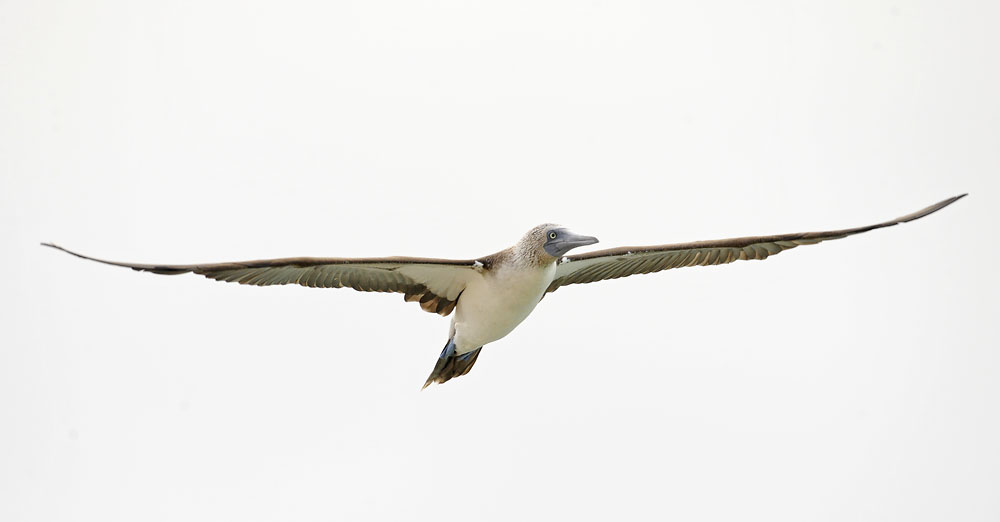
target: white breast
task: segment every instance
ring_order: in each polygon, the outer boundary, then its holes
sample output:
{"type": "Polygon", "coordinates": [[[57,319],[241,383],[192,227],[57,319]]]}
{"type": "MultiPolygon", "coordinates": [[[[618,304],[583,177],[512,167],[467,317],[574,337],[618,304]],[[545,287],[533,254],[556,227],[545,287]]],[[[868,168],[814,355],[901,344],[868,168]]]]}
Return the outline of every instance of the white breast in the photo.
{"type": "Polygon", "coordinates": [[[459,298],[451,327],[456,346],[456,353],[462,354],[504,337],[528,316],[540,300],[555,274],[555,262],[541,267],[521,267],[499,266],[469,283],[459,298]]]}

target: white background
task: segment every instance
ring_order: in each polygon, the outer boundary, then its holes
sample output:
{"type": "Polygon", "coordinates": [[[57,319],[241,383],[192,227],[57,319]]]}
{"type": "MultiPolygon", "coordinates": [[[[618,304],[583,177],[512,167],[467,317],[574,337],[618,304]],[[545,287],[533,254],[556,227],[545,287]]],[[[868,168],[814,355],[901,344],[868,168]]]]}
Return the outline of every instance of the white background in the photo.
{"type": "Polygon", "coordinates": [[[0,519],[7,521],[506,520],[631,519],[813,521],[995,521],[1000,519],[1000,360],[996,225],[1000,166],[1000,5],[996,2],[279,2],[40,2],[0,1],[0,271],[0,519]],[[890,219],[964,191],[971,196],[920,222],[785,253],[767,261],[674,271],[558,290],[510,336],[487,347],[469,376],[419,392],[446,338],[447,321],[391,295],[293,287],[247,288],[186,276],[157,276],[85,262],[37,245],[50,240],[95,256],[139,262],[206,262],[303,255],[475,257],[503,249],[537,223],[555,221],[601,238],[603,247],[837,228],[890,219]]]}

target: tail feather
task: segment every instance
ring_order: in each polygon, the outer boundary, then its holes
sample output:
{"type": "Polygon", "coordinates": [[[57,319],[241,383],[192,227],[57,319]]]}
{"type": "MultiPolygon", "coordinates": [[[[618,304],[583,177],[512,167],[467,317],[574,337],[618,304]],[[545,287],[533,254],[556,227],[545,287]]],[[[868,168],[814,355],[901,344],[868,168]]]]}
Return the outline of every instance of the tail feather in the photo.
{"type": "Polygon", "coordinates": [[[467,374],[475,363],[482,348],[481,346],[470,352],[459,355],[455,354],[455,346],[453,340],[449,340],[441,354],[434,368],[421,389],[423,389],[434,383],[444,383],[451,379],[467,374]]]}

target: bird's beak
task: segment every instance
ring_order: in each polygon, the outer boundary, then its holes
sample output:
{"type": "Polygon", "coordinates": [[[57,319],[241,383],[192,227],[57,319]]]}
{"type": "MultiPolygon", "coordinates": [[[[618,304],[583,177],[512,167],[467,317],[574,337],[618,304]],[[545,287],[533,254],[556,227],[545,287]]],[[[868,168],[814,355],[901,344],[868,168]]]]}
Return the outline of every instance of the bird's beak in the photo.
{"type": "Polygon", "coordinates": [[[591,236],[586,236],[569,233],[561,243],[567,245],[569,249],[595,244],[599,242],[598,238],[591,236]]]}
{"type": "Polygon", "coordinates": [[[559,238],[548,243],[545,248],[548,253],[554,257],[561,257],[569,251],[575,248],[598,243],[597,237],[579,235],[571,232],[564,231],[559,238]]]}

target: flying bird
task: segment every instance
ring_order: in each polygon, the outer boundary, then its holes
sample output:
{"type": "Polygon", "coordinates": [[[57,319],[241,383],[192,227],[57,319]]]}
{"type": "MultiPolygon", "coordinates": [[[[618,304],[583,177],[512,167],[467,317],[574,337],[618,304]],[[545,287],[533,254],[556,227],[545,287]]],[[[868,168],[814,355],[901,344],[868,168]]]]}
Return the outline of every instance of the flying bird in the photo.
{"type": "Polygon", "coordinates": [[[333,288],[349,287],[359,291],[402,293],[406,302],[417,302],[424,311],[446,316],[454,312],[450,325],[447,342],[423,388],[467,374],[475,363],[483,347],[506,336],[529,315],[546,294],[564,286],[606,280],[682,267],[726,264],[740,260],[761,260],[801,245],[810,245],[916,220],[942,209],[966,195],[961,194],[902,217],[872,225],[832,231],[797,233],[649,246],[620,247],[567,256],[572,249],[597,243],[597,238],[573,233],[565,227],[553,224],[542,224],[530,230],[513,246],[496,253],[474,259],[458,260],[408,257],[356,258],[326,258],[304,257],[192,265],[138,264],[109,261],[85,256],[49,243],[41,243],[81,258],[140,271],[171,275],[192,272],[215,280],[260,286],[294,284],[310,287],[333,288]]]}

